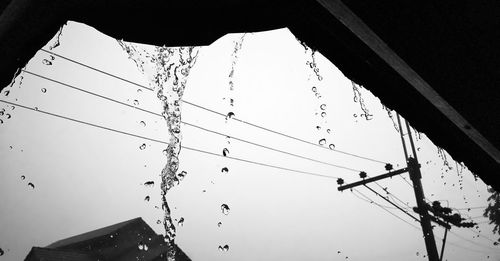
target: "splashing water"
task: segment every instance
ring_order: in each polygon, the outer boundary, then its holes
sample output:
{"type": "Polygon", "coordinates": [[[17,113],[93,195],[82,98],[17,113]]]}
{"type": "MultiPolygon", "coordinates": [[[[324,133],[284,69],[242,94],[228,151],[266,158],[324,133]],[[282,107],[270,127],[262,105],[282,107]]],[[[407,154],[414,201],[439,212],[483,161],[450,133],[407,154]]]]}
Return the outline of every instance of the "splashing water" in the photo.
{"type": "Polygon", "coordinates": [[[142,185],[149,187],[153,187],[154,185],[154,181],[148,181],[146,182],[142,185]]]}
{"type": "Polygon", "coordinates": [[[222,204],[221,206],[221,210],[224,215],[228,215],[230,210],[229,206],[226,204],[222,204]]]}
{"type": "Polygon", "coordinates": [[[59,29],[58,33],[56,34],[55,41],[49,46],[49,50],[52,50],[60,45],[60,38],[63,32],[63,27],[62,25],[59,29]]]}
{"type": "Polygon", "coordinates": [[[229,75],[229,87],[231,91],[234,90],[234,84],[233,80],[235,69],[235,67],[237,63],[238,57],[238,52],[241,50],[246,34],[245,32],[238,41],[234,41],[235,45],[234,44],[234,49],[232,55],[232,60],[231,69],[229,75]]]}
{"type": "Polygon", "coordinates": [[[393,113],[392,113],[393,111],[387,107],[383,105],[382,104],[382,108],[387,111],[388,115],[391,120],[393,124],[394,129],[399,133],[399,128],[394,117],[393,113]]]}
{"type": "MultiPolygon", "coordinates": [[[[196,62],[197,55],[199,51],[199,47],[181,47],[175,48],[146,46],[118,41],[123,50],[127,52],[131,60],[134,61],[139,70],[149,78],[149,84],[157,93],[157,97],[162,102],[163,108],[163,116],[167,123],[168,128],[169,140],[168,146],[164,151],[167,157],[166,163],[161,173],[162,207],[165,212],[163,224],[166,232],[165,239],[168,245],[173,246],[176,234],[176,230],[171,216],[171,212],[166,197],[168,191],[179,182],[186,173],[181,172],[178,176],[176,175],[179,165],[179,161],[178,157],[181,149],[181,133],[180,129],[181,123],[181,101],[190,71],[196,62]]],[[[167,260],[175,260],[175,248],[170,247],[167,256],[167,260]]]]}
{"type": "Polygon", "coordinates": [[[181,172],[177,174],[178,180],[181,181],[184,179],[187,174],[187,172],[185,171],[181,171],[181,172]]]}
{"type": "Polygon", "coordinates": [[[365,113],[361,114],[361,116],[365,118],[366,120],[370,120],[374,117],[373,116],[369,111],[368,108],[367,108],[363,98],[362,97],[360,89],[361,88],[363,88],[352,81],[351,81],[353,89],[354,95],[354,102],[357,103],[359,102],[361,110],[365,113]]]}
{"type": "Polygon", "coordinates": [[[180,226],[183,226],[183,224],[185,220],[183,217],[181,217],[178,222],[179,227],[180,226]]]}

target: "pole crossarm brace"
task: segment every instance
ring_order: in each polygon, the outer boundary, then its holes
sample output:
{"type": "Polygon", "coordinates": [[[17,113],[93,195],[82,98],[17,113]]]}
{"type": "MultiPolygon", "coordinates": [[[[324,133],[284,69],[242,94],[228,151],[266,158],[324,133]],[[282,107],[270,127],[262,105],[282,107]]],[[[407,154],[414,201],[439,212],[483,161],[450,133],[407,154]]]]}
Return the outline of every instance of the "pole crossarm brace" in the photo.
{"type": "Polygon", "coordinates": [[[397,170],[393,171],[377,176],[369,178],[356,182],[337,187],[339,191],[342,191],[348,189],[354,188],[354,187],[367,184],[373,182],[383,179],[395,176],[403,173],[408,172],[408,168],[404,168],[397,170]]]}

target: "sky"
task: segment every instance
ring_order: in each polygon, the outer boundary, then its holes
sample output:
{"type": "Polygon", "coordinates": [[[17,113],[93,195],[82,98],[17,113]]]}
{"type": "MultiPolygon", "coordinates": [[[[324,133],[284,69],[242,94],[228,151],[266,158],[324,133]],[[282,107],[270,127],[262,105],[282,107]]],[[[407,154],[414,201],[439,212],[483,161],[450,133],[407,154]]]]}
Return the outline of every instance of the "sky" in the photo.
{"type": "MultiPolygon", "coordinates": [[[[232,111],[236,118],[316,144],[323,139],[327,141],[323,148],[282,136],[182,103],[182,121],[225,134],[218,135],[182,124],[182,146],[218,154],[212,155],[187,149],[181,149],[179,171],[187,171],[187,176],[166,195],[174,218],[185,220],[177,229],[176,243],[194,260],[427,260],[421,228],[401,211],[391,208],[382,208],[370,201],[389,207],[387,203],[365,188],[341,192],[337,190],[337,176],[349,183],[359,180],[358,171],[363,170],[371,176],[385,173],[384,164],[339,153],[338,150],[392,164],[397,169],[405,166],[400,136],[379,99],[362,87],[360,92],[366,107],[373,116],[371,120],[365,119],[359,101],[355,99],[351,81],[318,52],[314,56],[322,81],[309,65],[313,58],[287,28],[272,31],[245,34],[240,50],[234,56],[234,48],[243,34],[229,34],[200,49],[196,63],[190,72],[182,100],[225,114],[232,111]],[[348,168],[340,168],[311,161],[244,143],[237,138],[348,168]],[[225,147],[231,157],[300,171],[296,172],[221,157],[225,147]],[[234,63],[233,90],[229,88],[229,75],[234,63]],[[230,207],[227,215],[221,212],[222,203],[230,207]],[[229,252],[219,251],[218,247],[228,244],[229,252]],[[327,149],[328,144],[335,144],[335,150],[327,149]]],[[[23,260],[32,246],[44,246],[61,239],[140,216],[158,233],[163,233],[161,204],[160,175],[166,161],[164,144],[80,124],[0,102],[0,110],[6,109],[0,117],[0,247],[5,253],[0,260],[23,260]],[[155,181],[155,186],[144,186],[146,181],[155,181]]],[[[444,260],[500,260],[500,249],[491,242],[498,238],[481,216],[488,196],[485,184],[455,162],[421,133],[416,140],[423,176],[422,181],[427,200],[440,200],[480,223],[480,229],[453,228],[448,236],[444,260]]],[[[1,99],[44,111],[159,140],[168,141],[167,123],[162,118],[72,89],[25,72],[0,95],[1,99]]],[[[40,51],[25,66],[27,71],[154,112],[162,113],[162,106],[155,93],[40,51]]],[[[70,22],[64,28],[54,52],[147,87],[149,82],[115,40],[83,24],[70,22]]],[[[402,177],[382,180],[378,183],[411,207],[416,206],[413,191],[402,177]]],[[[444,231],[437,226],[434,230],[439,250],[444,231]]],[[[383,194],[381,188],[373,183],[372,187],[383,194]]],[[[55,42],[55,38],[47,43],[46,49],[55,42]]]]}

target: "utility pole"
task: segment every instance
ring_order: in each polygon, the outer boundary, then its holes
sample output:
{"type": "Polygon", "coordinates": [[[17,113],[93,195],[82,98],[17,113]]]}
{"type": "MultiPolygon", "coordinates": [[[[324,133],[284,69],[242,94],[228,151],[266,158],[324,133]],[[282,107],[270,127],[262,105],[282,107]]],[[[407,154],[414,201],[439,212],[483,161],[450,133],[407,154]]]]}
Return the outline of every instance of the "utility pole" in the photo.
{"type": "MultiPolygon", "coordinates": [[[[424,194],[421,182],[421,173],[415,148],[413,141],[411,132],[410,127],[406,120],[407,134],[410,141],[414,158],[409,156],[407,159],[407,163],[409,171],[410,179],[412,180],[417,206],[419,212],[421,225],[427,251],[428,256],[430,261],[439,261],[439,258],[435,240],[431,224],[431,220],[428,212],[424,194]]],[[[397,115],[400,128],[400,133],[402,137],[402,131],[399,115],[397,115]]]]}
{"type": "MultiPolygon", "coordinates": [[[[343,185],[343,181],[341,178],[336,182],[340,185],[337,190],[341,191],[362,185],[372,182],[408,172],[413,185],[417,206],[419,216],[427,252],[428,260],[431,261],[440,261],[434,236],[431,224],[431,217],[428,212],[428,209],[421,181],[422,176],[421,173],[417,155],[409,124],[406,120],[406,126],[408,138],[410,143],[412,156],[410,157],[407,149],[399,114],[397,114],[398,125],[404,151],[407,167],[398,170],[392,171],[392,166],[388,164],[386,168],[389,172],[381,175],[365,179],[367,173],[363,172],[359,173],[363,180],[349,184],[343,185]]],[[[435,222],[448,228],[449,226],[438,220],[434,220],[435,222]]]]}

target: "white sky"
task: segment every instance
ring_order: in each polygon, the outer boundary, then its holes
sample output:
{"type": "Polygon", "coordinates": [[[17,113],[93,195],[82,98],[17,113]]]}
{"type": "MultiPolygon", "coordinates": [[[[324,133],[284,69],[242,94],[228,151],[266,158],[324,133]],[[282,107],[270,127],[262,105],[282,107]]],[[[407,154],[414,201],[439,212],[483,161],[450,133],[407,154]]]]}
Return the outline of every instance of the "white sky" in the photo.
{"type": "MultiPolygon", "coordinates": [[[[361,200],[349,191],[338,193],[336,180],[269,168],[182,149],[180,170],[188,171],[187,177],[167,195],[175,218],[185,218],[184,226],[178,226],[176,243],[194,260],[346,260],[424,260],[425,248],[421,231],[401,221],[375,205],[361,200]],[[231,210],[228,216],[221,214],[220,204],[228,204],[231,210]],[[220,252],[217,246],[227,244],[231,247],[228,252],[220,252]],[[228,167],[229,174],[221,174],[222,167],[228,167]]],[[[162,217],[160,191],[160,172],[167,160],[162,152],[164,145],[95,128],[0,103],[5,110],[0,128],[0,246],[6,253],[0,260],[22,260],[33,246],[44,246],[63,238],[140,216],[160,234],[163,228],[155,222],[162,217]],[[153,179],[157,185],[151,188],[140,184],[153,179]],[[142,143],[148,144],[145,150],[138,149],[142,143]],[[35,184],[35,189],[29,189],[28,182],[35,184]],[[152,198],[148,203],[143,199],[148,195],[152,198]]],[[[233,111],[237,118],[313,142],[325,138],[340,150],[392,163],[397,169],[405,165],[399,134],[377,98],[363,88],[362,95],[374,119],[369,121],[352,115],[364,113],[354,101],[351,83],[333,64],[317,53],[316,61],[324,80],[319,83],[306,62],[312,58],[287,29],[273,31],[246,35],[235,69],[234,91],[229,91],[228,79],[234,46],[241,34],[227,35],[201,50],[196,65],[192,68],[184,96],[185,100],[224,113],[233,111]],[[326,104],[327,117],[321,118],[320,104],[326,104]],[[311,90],[315,85],[322,97],[318,99],[311,90]],[[228,98],[234,98],[234,107],[230,107],[228,98]]],[[[96,124],[161,140],[168,140],[167,127],[163,119],[55,84],[24,73],[22,86],[18,77],[8,96],[0,95],[2,99],[96,124]]],[[[339,165],[366,171],[372,176],[384,173],[384,165],[348,156],[295,141],[230,120],[184,104],[182,108],[182,120],[242,139],[339,165]]],[[[144,85],[148,83],[116,41],[83,24],[68,23],[60,39],[61,44],[54,52],[144,85]]],[[[161,113],[162,108],[154,93],[106,76],[56,57],[52,65],[43,65],[42,60],[51,58],[47,53],[38,52],[25,69],[129,104],[138,99],[139,107],[161,113]]],[[[462,191],[456,169],[446,171],[434,145],[423,135],[417,142],[422,169],[424,190],[429,200],[446,200],[455,208],[486,206],[486,186],[465,170],[462,191]]],[[[229,149],[230,156],[305,171],[343,178],[348,183],[359,180],[357,173],[295,158],[232,140],[182,125],[182,145],[221,154],[224,147],[229,149]]],[[[482,237],[465,228],[453,228],[446,245],[445,260],[500,260],[500,251],[486,238],[497,239],[486,222],[479,225],[482,237]]],[[[415,203],[413,191],[400,177],[379,182],[412,207],[415,203]]],[[[358,188],[361,192],[382,205],[389,205],[366,189],[358,188]]],[[[462,212],[473,217],[482,216],[482,208],[462,212]]],[[[398,210],[388,210],[418,227],[418,225],[398,210]]],[[[443,229],[435,228],[435,236],[443,237],[443,229]]],[[[456,165],[448,154],[451,167],[456,165]]],[[[442,241],[437,237],[439,250],[442,241]]]]}

